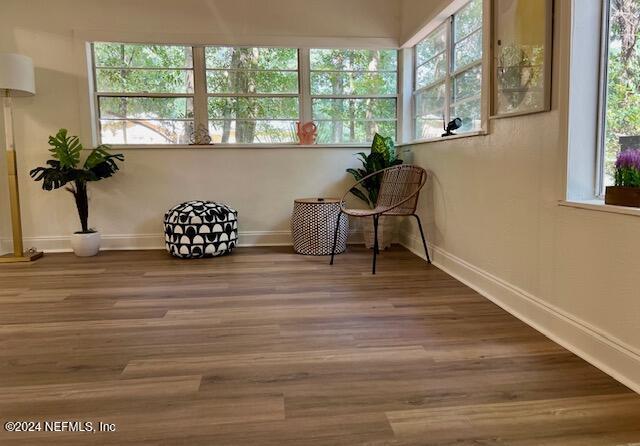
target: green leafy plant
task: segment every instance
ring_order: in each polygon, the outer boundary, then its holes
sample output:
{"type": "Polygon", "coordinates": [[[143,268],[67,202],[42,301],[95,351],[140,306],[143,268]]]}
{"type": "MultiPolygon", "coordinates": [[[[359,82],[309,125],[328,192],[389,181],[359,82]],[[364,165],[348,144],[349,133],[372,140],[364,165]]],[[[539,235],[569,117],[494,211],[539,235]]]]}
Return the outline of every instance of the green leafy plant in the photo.
{"type": "Polygon", "coordinates": [[[108,154],[109,146],[101,145],[95,148],[80,167],[81,152],[83,147],[77,136],[69,136],[67,129],[60,129],[56,135],[49,137],[50,151],[54,159],[46,161],[47,167],[38,167],[30,171],[31,177],[36,181],[42,181],[43,190],[54,190],[69,184],[65,189],[73,194],[82,228],[81,233],[96,232],[88,228],[88,206],[87,183],[110,177],[117,172],[119,168],[116,161],[124,161],[124,154],[108,154]]]}
{"type": "MultiPolygon", "coordinates": [[[[397,165],[402,164],[402,160],[397,158],[394,143],[392,137],[384,137],[376,133],[373,140],[370,155],[363,152],[356,154],[362,163],[362,168],[355,169],[351,168],[345,170],[352,175],[356,181],[360,181],[369,175],[380,170],[397,165]]],[[[350,191],[353,195],[366,203],[370,208],[374,208],[376,203],[380,187],[380,182],[381,178],[378,176],[373,176],[364,180],[359,187],[353,187],[350,191]]]]}

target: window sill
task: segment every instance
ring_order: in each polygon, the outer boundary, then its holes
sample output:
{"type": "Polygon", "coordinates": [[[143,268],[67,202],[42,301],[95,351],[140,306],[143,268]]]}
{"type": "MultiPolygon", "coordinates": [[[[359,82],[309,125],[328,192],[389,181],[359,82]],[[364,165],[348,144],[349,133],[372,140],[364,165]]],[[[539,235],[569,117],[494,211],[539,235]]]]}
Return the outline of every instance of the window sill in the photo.
{"type": "Polygon", "coordinates": [[[159,149],[163,150],[170,149],[193,149],[197,150],[216,149],[295,149],[331,148],[338,149],[371,148],[370,144],[314,144],[310,145],[292,144],[270,144],[266,143],[248,144],[225,144],[220,143],[216,144],[199,145],[181,144],[108,144],[112,150],[152,150],[159,149]]]}
{"type": "Polygon", "coordinates": [[[425,139],[416,140],[401,144],[397,144],[398,147],[414,145],[429,143],[441,142],[466,138],[480,136],[485,136],[489,133],[485,131],[474,131],[476,132],[471,132],[460,134],[455,135],[447,137],[441,137],[425,139]]]}
{"type": "Polygon", "coordinates": [[[605,204],[603,200],[594,199],[590,200],[569,201],[563,200],[559,201],[559,206],[569,207],[600,212],[629,215],[633,216],[640,217],[640,208],[609,205],[605,204]]]}

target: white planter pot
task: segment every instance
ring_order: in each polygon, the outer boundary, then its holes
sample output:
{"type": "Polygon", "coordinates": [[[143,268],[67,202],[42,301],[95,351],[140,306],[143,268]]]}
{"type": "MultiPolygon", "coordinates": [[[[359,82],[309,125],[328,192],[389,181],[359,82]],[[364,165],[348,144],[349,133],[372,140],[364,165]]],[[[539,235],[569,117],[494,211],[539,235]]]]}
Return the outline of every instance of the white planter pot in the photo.
{"type": "MultiPolygon", "coordinates": [[[[378,224],[378,246],[381,251],[391,246],[395,233],[396,226],[395,223],[398,217],[380,216],[378,224]]],[[[374,238],[373,217],[368,217],[364,219],[363,230],[363,235],[366,248],[372,249],[374,245],[374,238]]]]}
{"type": "Polygon", "coordinates": [[[99,232],[93,232],[91,233],[74,233],[71,238],[71,245],[76,256],[83,257],[95,256],[99,251],[100,247],[101,237],[99,232]]]}

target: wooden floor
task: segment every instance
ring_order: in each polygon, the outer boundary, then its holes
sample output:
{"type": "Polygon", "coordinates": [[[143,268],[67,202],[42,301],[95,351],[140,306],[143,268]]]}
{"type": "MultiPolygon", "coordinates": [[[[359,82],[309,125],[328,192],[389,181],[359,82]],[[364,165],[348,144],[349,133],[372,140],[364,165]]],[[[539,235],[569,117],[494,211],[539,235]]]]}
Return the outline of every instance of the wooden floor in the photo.
{"type": "Polygon", "coordinates": [[[369,251],[353,247],[330,267],[326,257],[299,257],[286,248],[238,249],[233,255],[216,259],[189,261],[173,259],[162,251],[104,252],[95,258],[79,259],[70,254],[47,255],[35,264],[0,267],[0,420],[5,421],[84,421],[116,424],[116,433],[44,432],[0,433],[1,445],[422,445],[619,445],[640,442],[640,397],[455,280],[401,248],[394,247],[379,257],[379,274],[371,277],[369,251]]]}

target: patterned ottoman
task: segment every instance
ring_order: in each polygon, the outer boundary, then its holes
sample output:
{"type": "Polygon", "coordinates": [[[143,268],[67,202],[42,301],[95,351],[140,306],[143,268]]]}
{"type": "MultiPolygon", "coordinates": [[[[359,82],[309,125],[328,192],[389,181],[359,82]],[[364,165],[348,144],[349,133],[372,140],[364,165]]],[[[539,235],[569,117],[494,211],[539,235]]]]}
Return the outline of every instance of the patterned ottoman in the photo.
{"type": "Polygon", "coordinates": [[[237,211],[223,204],[207,201],[189,201],[175,206],[165,214],[164,221],[166,248],[169,253],[179,258],[197,258],[218,256],[230,252],[236,246],[238,234],[237,211]]]}

